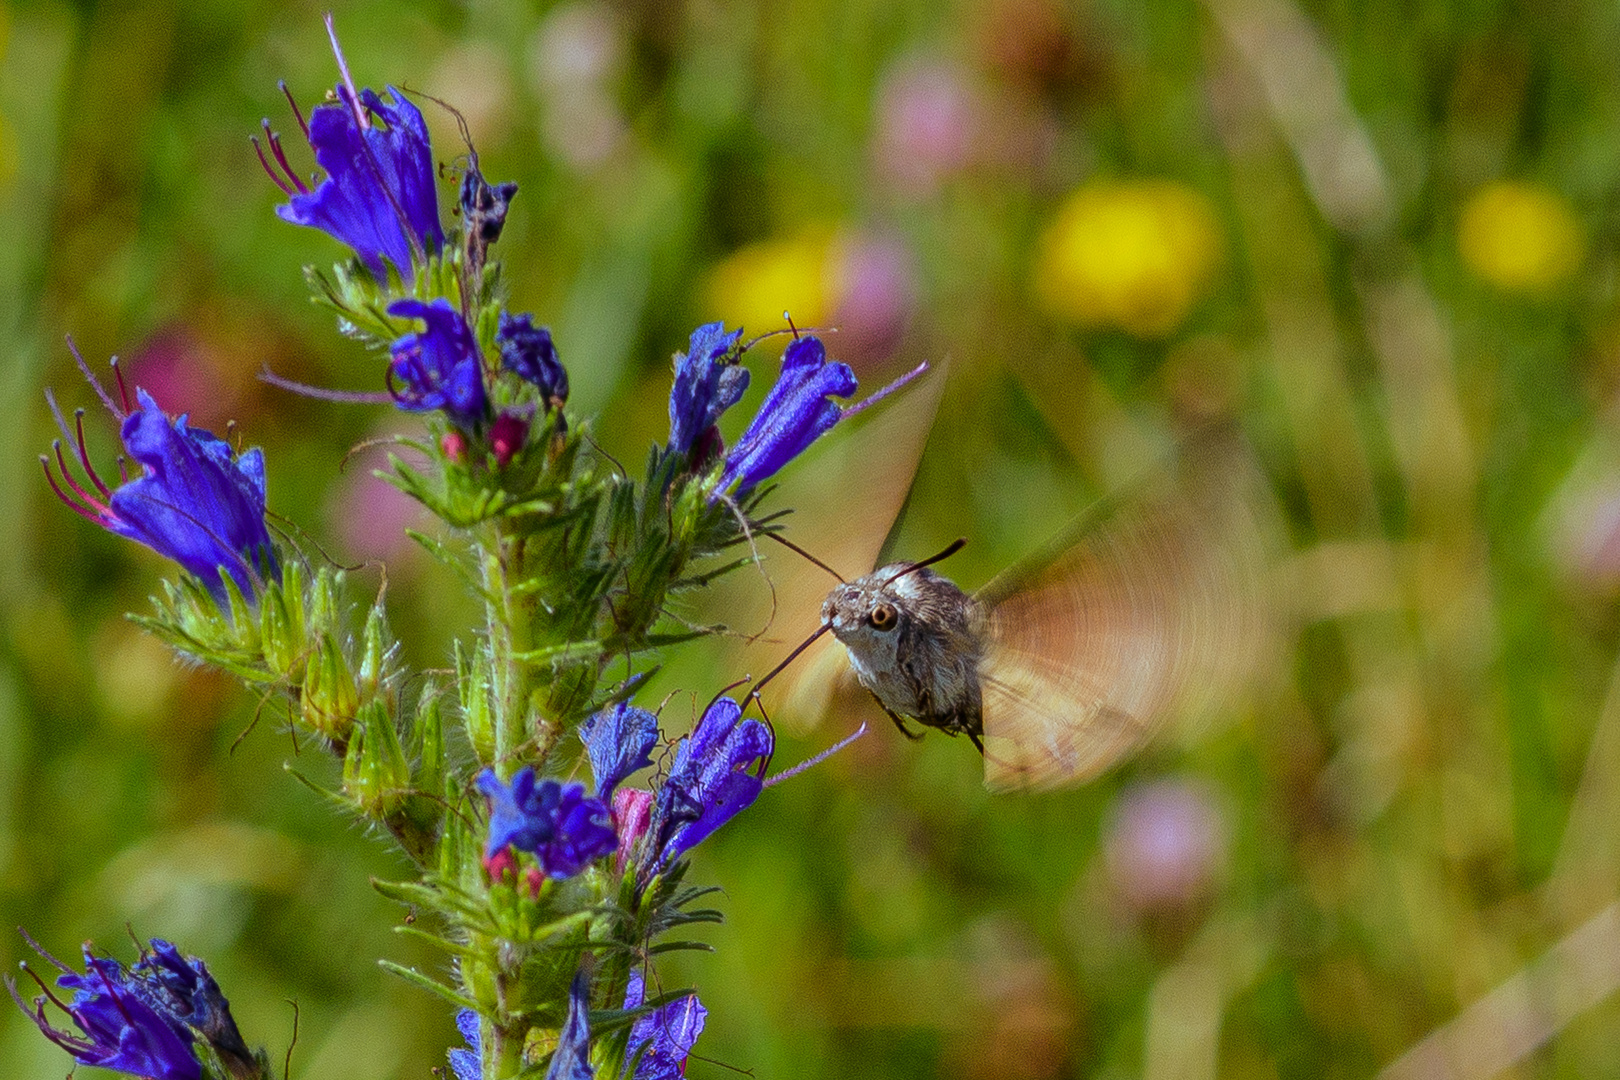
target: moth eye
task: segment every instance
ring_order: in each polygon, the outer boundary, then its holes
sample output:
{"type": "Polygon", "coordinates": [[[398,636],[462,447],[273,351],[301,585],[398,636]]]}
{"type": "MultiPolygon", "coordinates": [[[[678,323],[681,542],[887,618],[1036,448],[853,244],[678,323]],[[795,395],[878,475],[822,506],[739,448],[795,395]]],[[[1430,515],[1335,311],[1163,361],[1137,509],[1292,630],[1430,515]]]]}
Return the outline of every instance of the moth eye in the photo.
{"type": "Polygon", "coordinates": [[[869,614],[870,625],[877,630],[884,631],[891,629],[897,622],[897,611],[893,606],[885,603],[875,606],[869,614]]]}

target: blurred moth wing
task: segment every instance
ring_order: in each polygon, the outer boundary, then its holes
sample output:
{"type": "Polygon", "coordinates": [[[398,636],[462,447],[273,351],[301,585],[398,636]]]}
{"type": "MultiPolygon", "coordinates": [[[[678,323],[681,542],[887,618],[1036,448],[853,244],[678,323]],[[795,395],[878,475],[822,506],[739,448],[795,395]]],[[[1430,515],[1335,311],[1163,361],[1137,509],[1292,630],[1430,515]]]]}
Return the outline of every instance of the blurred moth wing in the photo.
{"type": "Polygon", "coordinates": [[[1172,719],[1195,715],[1215,701],[1226,702],[1249,681],[1264,650],[1270,623],[1264,583],[1274,517],[1253,464],[1236,448],[1207,437],[1196,440],[1161,474],[1094,507],[1047,545],[990,581],[973,595],[985,629],[980,674],[986,786],[993,790],[1053,788],[1090,779],[1143,746],[1172,719]]]}

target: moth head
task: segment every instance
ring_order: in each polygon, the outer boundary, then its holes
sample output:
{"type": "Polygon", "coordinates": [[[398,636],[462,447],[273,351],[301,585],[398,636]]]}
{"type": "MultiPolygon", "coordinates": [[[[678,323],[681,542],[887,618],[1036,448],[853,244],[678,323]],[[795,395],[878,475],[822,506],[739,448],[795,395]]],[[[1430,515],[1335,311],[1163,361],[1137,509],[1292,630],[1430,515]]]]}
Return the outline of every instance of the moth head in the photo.
{"type": "Polygon", "coordinates": [[[905,619],[905,599],[888,579],[891,575],[886,568],[865,576],[852,583],[834,588],[823,605],[822,621],[840,641],[852,649],[863,648],[892,651],[900,628],[905,619]]]}

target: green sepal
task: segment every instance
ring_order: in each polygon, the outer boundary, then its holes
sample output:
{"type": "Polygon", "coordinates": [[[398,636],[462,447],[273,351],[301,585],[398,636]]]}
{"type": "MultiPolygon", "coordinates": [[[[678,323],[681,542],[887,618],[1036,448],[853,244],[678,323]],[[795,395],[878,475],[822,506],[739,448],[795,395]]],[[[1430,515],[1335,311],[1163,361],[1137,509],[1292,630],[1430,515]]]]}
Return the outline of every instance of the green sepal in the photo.
{"type": "Polygon", "coordinates": [[[347,577],[341,570],[335,571],[323,567],[317,573],[309,594],[306,621],[310,638],[317,638],[323,634],[339,632],[342,626],[343,614],[340,597],[347,577]]]}
{"type": "Polygon", "coordinates": [[[445,249],[428,257],[425,264],[417,264],[412,282],[406,286],[395,269],[390,266],[386,282],[379,283],[357,258],[334,265],[329,273],[310,266],[304,270],[315,303],[328,308],[337,315],[340,333],[383,350],[410,330],[411,320],[395,318],[387,314],[387,308],[398,299],[410,297],[426,300],[445,298],[460,309],[461,251],[447,245],[445,249]]]}
{"type": "MultiPolygon", "coordinates": [[[[406,529],[406,536],[416,543],[438,562],[455,572],[479,599],[487,603],[495,603],[495,597],[487,591],[477,576],[476,569],[470,565],[465,553],[440,539],[413,529],[406,529]]],[[[380,471],[373,475],[386,478],[380,471]]]]}
{"type": "Polygon", "coordinates": [[[375,697],[389,676],[388,668],[393,652],[391,641],[387,628],[384,606],[380,598],[371,608],[362,634],[358,680],[361,701],[368,701],[375,697]]]}
{"type": "Polygon", "coordinates": [[[393,719],[380,697],[361,706],[355,717],[343,763],[343,790],[363,814],[386,821],[401,810],[411,790],[411,771],[393,719]]]}
{"type": "Polygon", "coordinates": [[[280,582],[268,585],[259,601],[260,634],[264,664],[289,686],[296,687],[302,683],[309,649],[304,611],[304,577],[300,562],[289,559],[280,582]]]}
{"type": "Polygon", "coordinates": [[[490,661],[485,646],[474,647],[471,656],[458,640],[455,646],[455,659],[458,687],[460,691],[462,716],[468,741],[481,764],[488,765],[493,763],[496,755],[496,735],[495,718],[491,702],[490,661]]]}
{"type": "Polygon", "coordinates": [[[317,732],[339,744],[347,739],[359,705],[359,693],[343,650],[331,632],[325,632],[317,641],[314,653],[307,666],[301,701],[301,712],[304,723],[317,732]]]}
{"type": "Polygon", "coordinates": [[[668,952],[683,951],[715,952],[713,944],[692,940],[679,940],[650,946],[645,950],[650,956],[668,952]]]}
{"type": "Polygon", "coordinates": [[[453,941],[447,938],[427,932],[413,925],[397,925],[393,929],[395,933],[424,942],[459,958],[481,958],[481,953],[470,944],[453,941]]]}
{"type": "MultiPolygon", "coordinates": [[[[414,788],[423,795],[440,796],[445,785],[446,753],[440,688],[431,677],[424,681],[412,727],[412,748],[418,761],[414,779],[414,788]]],[[[439,811],[435,802],[435,818],[439,811]]]]}
{"type": "Polygon", "coordinates": [[[344,795],[324,787],[297,769],[290,763],[284,763],[282,768],[296,780],[318,796],[324,801],[345,812],[353,812],[353,803],[344,795]]]}
{"type": "Polygon", "coordinates": [[[263,670],[258,632],[251,609],[234,580],[228,575],[222,576],[226,597],[223,607],[197,578],[184,573],[177,581],[163,580],[162,595],[151,596],[154,615],[129,614],[130,619],[179,652],[200,662],[226,670],[248,680],[258,682],[270,681],[272,677],[263,670]]]}

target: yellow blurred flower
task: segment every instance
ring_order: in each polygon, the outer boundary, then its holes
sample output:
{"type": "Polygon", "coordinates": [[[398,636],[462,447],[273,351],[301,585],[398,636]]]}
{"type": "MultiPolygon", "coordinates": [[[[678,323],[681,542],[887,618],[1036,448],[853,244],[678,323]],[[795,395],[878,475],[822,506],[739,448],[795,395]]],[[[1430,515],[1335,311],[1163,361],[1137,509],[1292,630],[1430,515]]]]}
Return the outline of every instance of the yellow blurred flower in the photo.
{"type": "Polygon", "coordinates": [[[1090,182],[1070,194],[1038,241],[1033,278],[1037,301],[1048,314],[1084,327],[1115,327],[1142,338],[1163,338],[1178,327],[1207,289],[1221,256],[1222,230],[1211,205],[1201,193],[1173,181],[1144,179],[1090,182]]]}
{"type": "Polygon", "coordinates": [[[709,271],[703,292],[706,309],[715,317],[755,333],[784,327],[784,311],[801,327],[818,326],[830,317],[839,287],[833,260],[834,230],[820,229],[795,237],[763,241],[743,247],[721,261],[709,271]]]}
{"type": "Polygon", "coordinates": [[[1585,240],[1580,224],[1565,199],[1544,187],[1523,181],[1498,181],[1479,189],[1463,207],[1458,230],[1458,245],[1463,260],[1475,274],[1504,291],[1542,293],[1569,279],[1578,269],[1584,256],[1585,240]]]}

